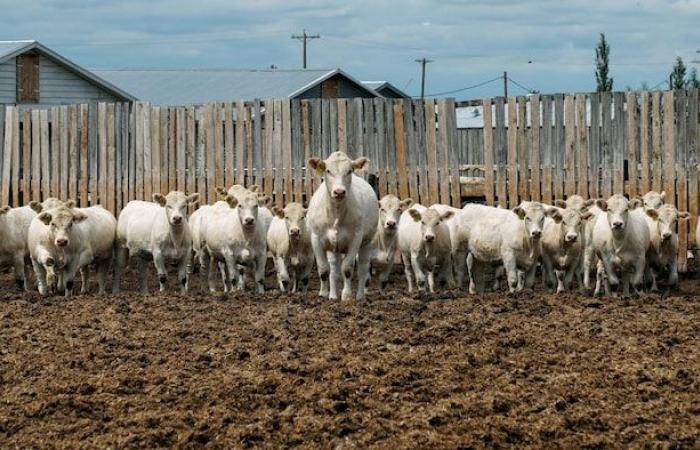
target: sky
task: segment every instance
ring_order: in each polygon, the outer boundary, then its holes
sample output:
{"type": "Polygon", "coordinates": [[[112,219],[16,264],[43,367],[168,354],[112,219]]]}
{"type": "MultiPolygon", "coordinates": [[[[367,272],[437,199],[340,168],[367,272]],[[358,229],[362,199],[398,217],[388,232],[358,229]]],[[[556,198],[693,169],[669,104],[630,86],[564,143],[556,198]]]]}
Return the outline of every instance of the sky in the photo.
{"type": "Polygon", "coordinates": [[[271,64],[284,69],[301,68],[301,43],[290,36],[304,30],[322,37],[308,43],[309,68],[341,68],[361,80],[387,80],[414,96],[420,93],[420,64],[414,61],[424,57],[434,61],[427,65],[426,94],[471,99],[503,94],[502,73],[508,71],[510,95],[526,94],[529,88],[545,93],[595,91],[594,48],[602,31],[611,45],[611,71],[615,90],[638,89],[643,85],[663,87],[676,57],[681,56],[689,67],[700,67],[690,61],[700,60],[700,0],[621,0],[609,1],[521,0],[462,1],[456,0],[358,0],[354,1],[290,0],[144,0],[0,0],[0,40],[37,39],[85,68],[269,68],[271,64]]]}

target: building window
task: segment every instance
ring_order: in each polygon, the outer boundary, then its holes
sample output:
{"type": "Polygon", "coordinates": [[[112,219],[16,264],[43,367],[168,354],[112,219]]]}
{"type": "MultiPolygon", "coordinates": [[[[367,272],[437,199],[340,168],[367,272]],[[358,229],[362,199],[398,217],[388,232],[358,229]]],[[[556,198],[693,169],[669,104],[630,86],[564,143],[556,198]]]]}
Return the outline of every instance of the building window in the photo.
{"type": "Polygon", "coordinates": [[[35,54],[25,54],[16,57],[16,67],[17,71],[16,75],[17,83],[17,103],[39,103],[39,55],[35,54]]]}

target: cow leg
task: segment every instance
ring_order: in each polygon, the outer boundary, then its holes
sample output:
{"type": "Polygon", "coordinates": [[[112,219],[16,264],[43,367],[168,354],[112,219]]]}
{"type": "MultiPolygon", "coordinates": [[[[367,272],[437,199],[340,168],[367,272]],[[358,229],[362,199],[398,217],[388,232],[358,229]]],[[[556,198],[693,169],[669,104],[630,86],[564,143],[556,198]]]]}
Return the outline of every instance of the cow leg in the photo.
{"type": "Polygon", "coordinates": [[[252,272],[254,274],[257,292],[261,294],[265,292],[265,288],[264,284],[266,265],[267,259],[267,255],[265,251],[260,251],[254,261],[255,265],[252,272]]]}
{"type": "Polygon", "coordinates": [[[329,275],[329,281],[330,289],[328,298],[331,300],[336,300],[339,298],[338,293],[338,289],[340,282],[340,269],[338,260],[339,254],[332,252],[326,252],[326,258],[328,262],[330,274],[329,275]]]}
{"type": "Polygon", "coordinates": [[[43,265],[33,258],[32,259],[32,265],[34,270],[37,283],[38,290],[41,295],[47,295],[48,291],[47,284],[47,274],[46,270],[43,265]]]}
{"type": "Polygon", "coordinates": [[[85,266],[80,269],[81,281],[81,292],[80,290],[81,295],[83,294],[87,294],[89,290],[89,266],[85,266]]]}
{"type": "Polygon", "coordinates": [[[677,262],[674,257],[669,267],[669,273],[667,281],[667,289],[675,288],[678,283],[678,271],[677,262]]]}
{"type": "Polygon", "coordinates": [[[419,291],[424,291],[426,284],[426,276],[418,260],[418,253],[411,251],[411,264],[415,276],[417,287],[419,291]]]}
{"type": "Polygon", "coordinates": [[[323,248],[319,238],[315,233],[311,233],[311,243],[316,262],[320,280],[319,297],[329,297],[329,277],[330,269],[329,264],[325,250],[323,248]]]}
{"type": "Polygon", "coordinates": [[[153,253],[153,261],[157,272],[160,289],[161,292],[165,291],[167,286],[167,278],[168,278],[166,262],[164,257],[161,251],[155,250],[153,253]]]}
{"type": "MultiPolygon", "coordinates": [[[[360,233],[356,233],[348,246],[348,250],[345,256],[342,260],[341,267],[344,284],[341,298],[344,300],[350,300],[352,297],[352,279],[356,264],[358,261],[358,257],[361,247],[363,237],[360,233]]],[[[368,258],[372,255],[368,254],[368,258]]]]}
{"type": "Polygon", "coordinates": [[[519,277],[516,262],[515,256],[509,253],[503,254],[503,263],[506,273],[508,282],[509,292],[512,293],[516,292],[518,285],[518,279],[519,277]]]}
{"type": "Polygon", "coordinates": [[[533,289],[536,276],[537,268],[537,264],[533,264],[530,268],[525,271],[519,271],[518,276],[518,291],[522,291],[524,287],[528,289],[533,289]]]}
{"type": "Polygon", "coordinates": [[[27,286],[25,274],[25,266],[24,255],[21,253],[19,253],[13,257],[13,263],[15,282],[16,285],[19,290],[26,290],[27,286]]]}
{"type": "Polygon", "coordinates": [[[462,289],[464,282],[467,255],[466,252],[460,251],[454,252],[452,264],[454,272],[455,284],[457,288],[462,289]]]}
{"type": "Polygon", "coordinates": [[[199,263],[199,274],[201,282],[200,288],[203,294],[205,292],[209,281],[210,264],[209,263],[210,258],[207,252],[203,248],[197,253],[196,257],[199,263]]]}
{"type": "Polygon", "coordinates": [[[467,272],[469,276],[469,285],[468,290],[470,294],[474,294],[477,292],[475,283],[474,278],[473,269],[475,262],[473,255],[470,253],[468,253],[466,258],[467,272]]]}
{"type": "Polygon", "coordinates": [[[371,260],[372,246],[368,244],[361,248],[358,253],[357,263],[358,267],[357,274],[358,272],[358,285],[356,297],[356,301],[363,301],[365,298],[365,293],[370,280],[370,264],[371,260]]]}
{"type": "Polygon", "coordinates": [[[480,261],[473,257],[470,264],[470,274],[471,278],[470,289],[470,293],[475,294],[482,294],[485,289],[485,276],[486,264],[480,261]]]}
{"type": "Polygon", "coordinates": [[[290,277],[285,262],[284,257],[280,256],[276,256],[274,259],[276,268],[277,276],[279,287],[281,292],[286,292],[290,282],[290,277]]]}
{"type": "Polygon", "coordinates": [[[98,293],[103,296],[106,292],[106,285],[107,275],[112,258],[106,258],[98,261],[96,267],[97,273],[98,289],[98,293]]]}
{"type": "Polygon", "coordinates": [[[409,255],[403,252],[402,251],[401,256],[405,274],[407,281],[408,287],[408,291],[410,294],[413,290],[413,274],[409,255]]]}
{"type": "Polygon", "coordinates": [[[558,276],[556,276],[553,267],[551,259],[547,256],[543,256],[542,259],[544,286],[553,292],[554,292],[557,281],[558,276]]]}
{"type": "Polygon", "coordinates": [[[120,289],[120,284],[121,274],[123,270],[126,266],[128,255],[128,249],[125,247],[117,243],[116,248],[114,268],[114,276],[112,292],[115,294],[119,293],[120,289]]]}
{"type": "MultiPolygon", "coordinates": [[[[240,277],[238,266],[238,263],[233,253],[231,252],[227,252],[223,254],[223,256],[225,262],[228,278],[232,288],[235,286],[237,290],[241,290],[243,287],[241,286],[239,281],[240,277]]],[[[214,276],[210,275],[210,290],[212,287],[213,281],[213,277],[214,276]]],[[[215,285],[214,288],[215,291],[215,285]]]]}
{"type": "Polygon", "coordinates": [[[139,273],[140,277],[140,287],[141,293],[145,295],[148,294],[148,265],[146,261],[141,257],[137,257],[137,269],[139,273]]]}
{"type": "Polygon", "coordinates": [[[566,291],[567,287],[570,283],[570,277],[567,276],[567,272],[563,270],[556,270],[555,273],[557,286],[556,287],[556,293],[561,293],[566,291]],[[569,281],[567,284],[567,277],[569,281]]]}

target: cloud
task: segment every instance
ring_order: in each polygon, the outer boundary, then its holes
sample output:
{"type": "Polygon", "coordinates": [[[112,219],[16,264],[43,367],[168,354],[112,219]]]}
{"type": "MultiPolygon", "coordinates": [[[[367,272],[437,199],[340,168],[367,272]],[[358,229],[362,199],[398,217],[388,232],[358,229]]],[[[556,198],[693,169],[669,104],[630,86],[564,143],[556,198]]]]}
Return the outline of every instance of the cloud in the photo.
{"type": "MultiPolygon", "coordinates": [[[[387,0],[326,1],[322,0],[285,1],[177,0],[140,1],[136,0],[41,0],[20,2],[0,0],[0,39],[38,39],[87,67],[268,67],[271,63],[287,69],[300,66],[300,43],[289,37],[305,28],[312,33],[321,33],[322,39],[309,42],[309,59],[312,67],[341,67],[359,78],[389,80],[415,94],[419,86],[419,67],[413,60],[424,56],[435,61],[428,66],[428,92],[438,92],[469,86],[494,77],[506,70],[513,79],[544,92],[584,91],[593,89],[593,50],[600,32],[605,32],[612,47],[611,62],[617,88],[640,85],[644,80],[652,85],[666,78],[677,54],[689,62],[697,56],[697,24],[700,17],[700,0],[623,0],[593,3],[587,0],[494,0],[486,1],[436,0],[406,0],[399,3],[387,0]]],[[[497,82],[459,94],[465,98],[498,94],[503,87],[497,82]]]]}

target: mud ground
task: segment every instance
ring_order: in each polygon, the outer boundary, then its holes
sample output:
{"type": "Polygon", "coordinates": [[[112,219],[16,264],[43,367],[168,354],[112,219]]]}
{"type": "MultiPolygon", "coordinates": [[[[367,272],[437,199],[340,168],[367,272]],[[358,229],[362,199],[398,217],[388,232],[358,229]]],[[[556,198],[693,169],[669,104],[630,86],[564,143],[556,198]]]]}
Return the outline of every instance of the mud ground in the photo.
{"type": "Polygon", "coordinates": [[[264,294],[200,294],[197,280],[190,296],[174,292],[140,296],[133,271],[128,274],[126,290],[117,296],[42,297],[15,291],[11,274],[0,275],[0,446],[4,448],[194,447],[223,448],[258,447],[416,448],[537,447],[590,448],[656,446],[664,448],[700,447],[700,280],[684,280],[680,291],[663,301],[656,295],[631,300],[599,299],[572,294],[556,296],[539,291],[510,296],[500,292],[474,297],[456,291],[433,295],[407,295],[400,275],[386,296],[372,290],[367,304],[320,301],[314,293],[287,295],[272,290],[264,294]]]}

